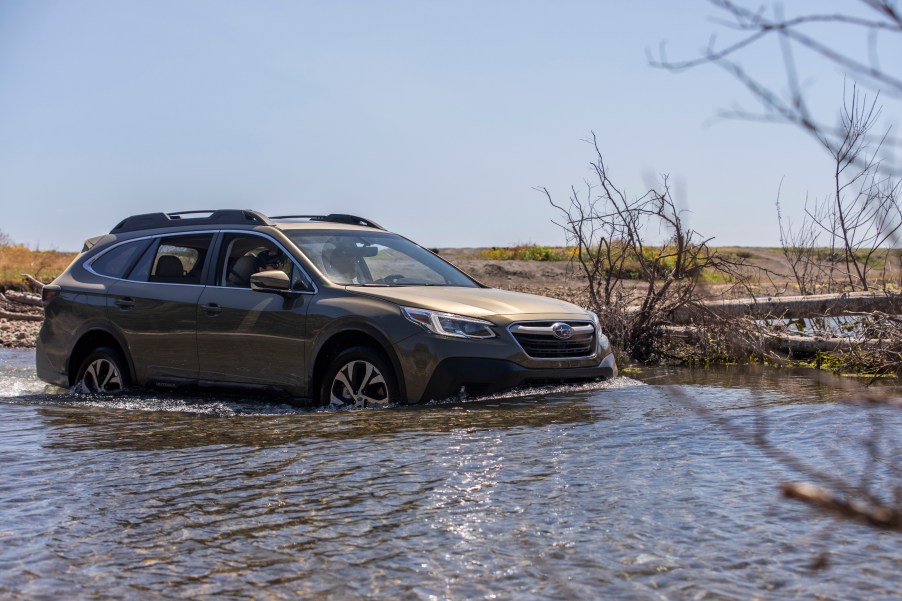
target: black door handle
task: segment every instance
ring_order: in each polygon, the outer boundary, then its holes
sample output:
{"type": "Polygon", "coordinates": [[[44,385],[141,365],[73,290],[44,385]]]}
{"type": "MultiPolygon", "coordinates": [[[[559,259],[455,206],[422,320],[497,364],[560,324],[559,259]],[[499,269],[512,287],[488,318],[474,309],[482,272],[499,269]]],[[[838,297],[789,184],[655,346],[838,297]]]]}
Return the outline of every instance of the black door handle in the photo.
{"type": "Polygon", "coordinates": [[[130,309],[134,307],[136,303],[133,298],[127,297],[123,297],[115,300],[113,303],[121,309],[126,310],[130,309]]]}
{"type": "Polygon", "coordinates": [[[201,307],[204,312],[211,316],[219,315],[222,311],[221,306],[215,303],[209,303],[201,307]]]}

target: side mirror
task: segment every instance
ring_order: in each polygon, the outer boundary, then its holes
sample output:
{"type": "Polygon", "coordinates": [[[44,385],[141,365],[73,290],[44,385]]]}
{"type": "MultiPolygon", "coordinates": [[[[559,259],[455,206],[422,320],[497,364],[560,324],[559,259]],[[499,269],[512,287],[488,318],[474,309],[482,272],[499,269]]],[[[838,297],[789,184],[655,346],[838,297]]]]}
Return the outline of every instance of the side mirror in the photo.
{"type": "Polygon", "coordinates": [[[264,292],[290,292],[290,281],[288,275],[279,270],[272,270],[260,272],[250,276],[250,286],[252,290],[264,292]]]}

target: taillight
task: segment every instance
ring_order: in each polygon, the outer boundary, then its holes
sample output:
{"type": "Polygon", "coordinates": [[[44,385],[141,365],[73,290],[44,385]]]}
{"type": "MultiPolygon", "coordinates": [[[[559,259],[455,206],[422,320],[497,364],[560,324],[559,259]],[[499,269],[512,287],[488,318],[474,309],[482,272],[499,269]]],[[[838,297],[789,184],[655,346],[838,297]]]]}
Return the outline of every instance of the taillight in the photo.
{"type": "Polygon", "coordinates": [[[42,289],[42,293],[41,293],[43,305],[47,305],[61,293],[61,289],[60,286],[54,285],[45,285],[42,289]]]}

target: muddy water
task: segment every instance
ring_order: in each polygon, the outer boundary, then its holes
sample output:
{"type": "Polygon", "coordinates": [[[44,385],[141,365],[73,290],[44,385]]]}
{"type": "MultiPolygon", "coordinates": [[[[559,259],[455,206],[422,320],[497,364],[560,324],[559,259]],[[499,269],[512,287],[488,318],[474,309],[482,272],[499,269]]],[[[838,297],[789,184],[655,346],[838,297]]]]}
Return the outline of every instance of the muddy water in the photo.
{"type": "MultiPolygon", "coordinates": [[[[900,593],[902,536],[831,520],[778,497],[776,483],[797,476],[713,422],[726,419],[741,431],[766,423],[776,445],[816,465],[855,474],[863,468],[865,455],[856,441],[871,431],[867,415],[838,402],[838,393],[805,377],[772,370],[644,371],[603,386],[552,389],[475,402],[377,410],[306,411],[260,399],[131,395],[110,402],[45,390],[32,373],[32,352],[0,351],[0,599],[120,598],[293,599],[297,597],[415,599],[776,599],[895,599],[900,593]],[[813,559],[825,552],[829,569],[811,570],[813,559]]],[[[902,420],[897,412],[883,414],[882,452],[894,457],[902,453],[902,420]]],[[[891,477],[883,467],[870,476],[878,486],[891,477]]]]}

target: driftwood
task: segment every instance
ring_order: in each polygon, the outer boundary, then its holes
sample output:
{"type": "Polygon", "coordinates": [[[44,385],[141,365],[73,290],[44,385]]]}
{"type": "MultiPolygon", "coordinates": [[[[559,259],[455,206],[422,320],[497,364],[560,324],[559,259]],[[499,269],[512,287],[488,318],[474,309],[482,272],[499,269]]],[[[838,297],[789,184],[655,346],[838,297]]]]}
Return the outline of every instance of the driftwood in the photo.
{"type": "Polygon", "coordinates": [[[783,351],[807,354],[812,354],[818,352],[831,352],[854,347],[864,349],[888,348],[888,341],[879,339],[866,339],[852,338],[807,336],[787,334],[769,334],[768,338],[783,351]]]}
{"type": "Polygon", "coordinates": [[[42,313],[19,313],[1,310],[0,311],[0,318],[4,319],[26,321],[42,321],[44,317],[42,313]]]}
{"type": "MultiPolygon", "coordinates": [[[[672,316],[673,325],[665,328],[671,335],[689,338],[702,336],[692,324],[712,317],[724,320],[732,320],[744,318],[752,320],[781,319],[792,319],[878,312],[889,314],[902,314],[902,296],[883,292],[855,292],[848,293],[799,296],[746,298],[748,299],[707,301],[677,309],[672,316]]],[[[762,331],[771,346],[785,352],[809,354],[855,348],[871,350],[888,348],[888,341],[879,339],[861,339],[853,337],[832,337],[808,336],[784,332],[762,331]]]]}
{"type": "Polygon", "coordinates": [[[850,313],[862,313],[876,311],[892,314],[899,312],[902,307],[902,296],[896,294],[880,292],[854,292],[848,293],[801,296],[773,297],[761,297],[733,300],[705,301],[692,306],[682,307],[673,312],[671,321],[675,324],[691,324],[703,313],[726,319],[745,317],[756,319],[781,318],[802,318],[816,316],[835,316],[850,313]]]}
{"type": "Polygon", "coordinates": [[[38,295],[26,293],[21,293],[13,291],[7,291],[5,296],[0,292],[0,299],[5,300],[11,303],[17,303],[37,307],[42,307],[42,302],[41,297],[38,295]]]}
{"type": "MultiPolygon", "coordinates": [[[[807,336],[795,334],[773,332],[769,331],[764,333],[772,348],[776,348],[782,351],[803,354],[813,354],[817,352],[832,352],[844,349],[856,348],[868,350],[886,348],[890,345],[887,340],[834,337],[807,336]]],[[[660,329],[675,337],[690,340],[704,339],[705,334],[704,327],[684,326],[665,326],[660,329]]]]}
{"type": "Polygon", "coordinates": [[[19,293],[12,291],[7,291],[5,294],[0,291],[0,318],[9,320],[28,321],[42,321],[43,315],[41,297],[35,295],[24,293],[19,293]],[[8,310],[2,309],[4,305],[8,310]]]}
{"type": "Polygon", "coordinates": [[[29,274],[20,274],[23,279],[33,286],[34,289],[40,292],[46,284],[37,279],[33,276],[29,274]]]}

